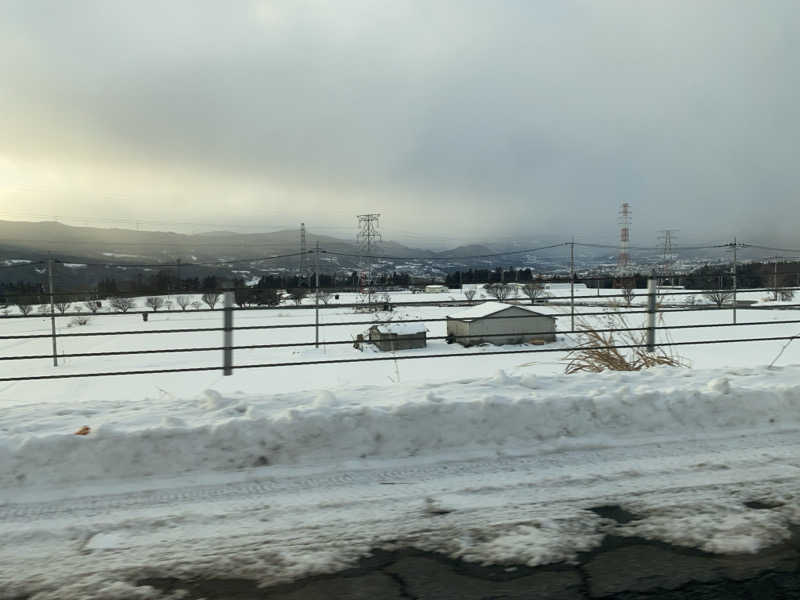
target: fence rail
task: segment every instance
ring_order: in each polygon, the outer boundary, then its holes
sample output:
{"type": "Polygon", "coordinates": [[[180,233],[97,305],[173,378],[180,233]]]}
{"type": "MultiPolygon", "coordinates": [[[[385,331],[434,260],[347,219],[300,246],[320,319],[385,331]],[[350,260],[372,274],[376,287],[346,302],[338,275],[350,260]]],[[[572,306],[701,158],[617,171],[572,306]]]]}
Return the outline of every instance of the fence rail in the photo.
{"type": "MultiPolygon", "coordinates": [[[[87,358],[208,352],[224,352],[223,366],[192,366],[161,369],[140,369],[76,373],[56,373],[45,375],[18,375],[11,377],[0,377],[0,382],[11,382],[90,377],[212,371],[223,369],[226,375],[240,369],[283,367],[402,360],[540,353],[568,352],[578,346],[575,338],[586,330],[582,324],[555,332],[568,337],[572,345],[550,347],[520,347],[508,350],[414,354],[392,354],[388,356],[233,364],[232,356],[235,351],[309,347],[319,345],[327,346],[353,344],[354,339],[336,339],[328,341],[305,341],[234,345],[233,332],[315,328],[318,337],[319,328],[338,327],[364,327],[389,323],[440,323],[448,321],[448,317],[385,319],[370,313],[365,319],[332,321],[250,325],[234,325],[234,314],[265,310],[356,309],[364,305],[356,303],[329,304],[271,307],[233,307],[233,290],[227,289],[225,309],[212,311],[222,313],[224,322],[218,327],[185,327],[93,332],[38,333],[0,336],[0,340],[25,340],[154,334],[211,333],[224,332],[223,343],[219,345],[61,353],[60,358],[87,358]]],[[[705,331],[723,327],[782,326],[800,324],[800,318],[721,323],[717,322],[677,325],[662,324],[639,327],[608,327],[592,328],[595,333],[640,332],[654,333],[696,329],[705,331]]],[[[607,307],[603,310],[551,316],[584,318],[614,314],[628,315],[730,310],[732,306],[688,305],[670,308],[663,307],[635,308],[607,307]]],[[[792,341],[797,335],[780,335],[685,341],[659,340],[656,345],[661,347],[777,341],[792,341]]],[[[465,301],[390,302],[393,307],[462,307],[476,304],[465,301]]],[[[127,314],[179,314],[210,313],[211,309],[196,311],[177,310],[137,312],[99,312],[92,315],[99,317],[127,314]]],[[[0,356],[0,362],[52,359],[54,354],[17,354],[9,356],[0,356]]],[[[636,297],[649,299],[701,293],[687,290],[640,293],[636,297]]],[[[647,347],[649,343],[582,346],[586,350],[628,349],[647,347]]],[[[4,318],[29,318],[85,316],[89,313],[46,313],[48,314],[9,316],[4,318]]],[[[800,304],[783,304],[772,306],[750,306],[747,310],[789,309],[800,308],[800,304]]],[[[594,296],[563,296],[547,300],[567,299],[574,300],[573,309],[583,300],[594,300],[594,296]]],[[[507,333],[474,335],[459,335],[457,339],[508,337],[507,333]]],[[[774,288],[741,289],[738,293],[773,292],[774,288]]],[[[544,332],[537,330],[512,334],[524,339],[544,332]]],[[[426,336],[426,340],[451,340],[447,335],[426,336]]],[[[624,296],[624,294],[604,294],[601,298],[605,300],[624,296]]],[[[499,316],[491,319],[520,318],[499,316]]]]}

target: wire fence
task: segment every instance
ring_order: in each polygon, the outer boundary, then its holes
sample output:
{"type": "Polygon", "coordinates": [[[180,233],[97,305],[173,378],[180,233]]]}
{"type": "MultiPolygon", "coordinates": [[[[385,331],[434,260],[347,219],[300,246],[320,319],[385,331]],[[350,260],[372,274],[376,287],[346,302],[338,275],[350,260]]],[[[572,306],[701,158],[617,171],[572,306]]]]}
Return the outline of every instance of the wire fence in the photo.
{"type": "MultiPolygon", "coordinates": [[[[572,241],[510,251],[462,256],[404,256],[364,255],[326,249],[228,260],[163,263],[87,262],[77,266],[159,269],[193,267],[231,267],[242,264],[259,264],[317,253],[343,259],[439,262],[496,259],[570,247],[569,295],[544,294],[548,281],[534,280],[526,288],[517,283],[492,289],[497,300],[518,306],[523,304],[502,295],[512,289],[526,291],[532,306],[569,307],[569,311],[555,317],[569,317],[569,326],[557,328],[565,344],[548,347],[521,346],[510,349],[414,354],[390,353],[386,356],[233,364],[233,351],[294,349],[320,345],[320,328],[362,328],[387,324],[387,312],[398,308],[461,308],[475,304],[472,298],[403,301],[387,296],[376,302],[330,303],[317,292],[313,308],[296,296],[296,306],[276,306],[275,291],[267,303],[253,305],[252,287],[212,287],[202,290],[170,290],[171,295],[203,296],[207,309],[196,300],[188,311],[189,303],[180,301],[180,309],[164,306],[162,296],[155,292],[147,300],[150,310],[117,299],[99,298],[97,290],[55,290],[53,279],[54,266],[74,267],[55,259],[22,261],[0,266],[3,270],[30,266],[49,277],[49,289],[6,292],[3,299],[19,307],[22,314],[6,314],[3,319],[50,319],[50,333],[25,332],[0,335],[0,339],[20,343],[41,339],[52,340],[52,353],[22,353],[0,356],[0,365],[51,359],[55,368],[59,357],[96,359],[125,356],[178,355],[196,353],[223,352],[223,365],[28,375],[0,376],[0,382],[223,370],[225,376],[242,369],[511,354],[569,352],[576,349],[617,351],[643,348],[654,352],[656,333],[662,334],[656,345],[660,348],[676,346],[784,341],[787,346],[796,336],[716,338],[674,342],[669,334],[684,330],[709,331],[724,327],[785,326],[800,324],[800,319],[737,321],[737,310],[800,309],[800,305],[785,301],[778,305],[751,306],[736,294],[768,293],[791,299],[796,288],[777,285],[777,266],[773,286],[736,290],[736,249],[752,249],[796,253],[800,250],[737,242],[673,247],[673,251],[709,249],[732,250],[732,287],[702,290],[673,290],[651,286],[646,294],[630,289],[600,294],[599,284],[610,275],[577,277],[572,256],[576,247],[603,249],[616,246],[572,241]],[[74,309],[83,305],[98,317],[140,316],[144,321],[154,312],[167,315],[222,312],[221,326],[179,327],[72,332],[57,331],[56,319],[85,317],[88,313],[74,309]],[[58,338],[142,336],[149,334],[214,334],[223,333],[221,344],[58,353],[58,338]],[[305,331],[314,328],[314,340],[233,345],[234,332],[305,331]],[[304,311],[314,308],[314,322],[235,324],[234,314],[269,318],[269,311],[304,311]],[[671,313],[706,313],[710,311],[731,311],[731,321],[684,324],[665,324],[662,317],[671,313]],[[647,344],[586,344],[580,340],[589,327],[594,334],[622,334],[647,333],[647,344]],[[628,316],[646,315],[648,321],[645,327],[630,327],[624,320],[609,327],[590,325],[589,320],[616,312],[628,316]],[[356,319],[320,320],[320,311],[351,310],[357,313],[366,309],[368,314],[356,319]],[[597,282],[597,295],[575,293],[575,282],[597,282]],[[40,304],[44,309],[32,315],[32,304],[40,304]],[[100,309],[100,301],[110,303],[112,310],[100,309]],[[224,299],[224,308],[216,309],[219,298],[224,299]],[[699,296],[706,304],[693,303],[699,296]]],[[[448,341],[470,346],[478,342],[499,342],[509,339],[509,333],[453,334],[448,327],[447,335],[407,334],[406,342],[448,341]]],[[[394,325],[435,325],[458,320],[458,315],[391,319],[394,325]]],[[[518,341],[540,340],[543,329],[519,325],[513,333],[518,341]]],[[[324,340],[322,346],[354,344],[353,338],[324,340]]],[[[493,314],[491,320],[520,319],[518,313],[506,316],[493,314]]],[[[621,283],[636,274],[615,275],[621,283]]],[[[631,247],[638,250],[661,250],[655,247],[631,247]]],[[[782,270],[781,277],[798,273],[782,270]]],[[[630,288],[630,280],[622,287],[630,288]]]]}
{"type": "MultiPolygon", "coordinates": [[[[166,368],[29,374],[0,377],[0,382],[11,382],[89,377],[195,372],[223,370],[226,374],[241,369],[305,366],[398,360],[412,360],[501,355],[569,352],[579,347],[589,350],[621,350],[651,347],[646,343],[582,344],[581,337],[589,326],[587,319],[612,315],[648,315],[648,325],[637,327],[615,324],[611,326],[591,325],[592,332],[604,334],[637,333],[662,334],[656,345],[662,348],[686,346],[775,341],[791,342],[797,335],[785,335],[786,326],[800,325],[800,318],[794,318],[737,322],[704,322],[688,324],[655,324],[655,318],[664,314],[701,312],[718,315],[735,307],[728,304],[700,306],[657,304],[655,300],[694,293],[686,290],[670,291],[652,289],[637,297],[651,301],[648,307],[612,305],[597,306],[595,296],[552,296],[543,304],[507,303],[507,306],[542,311],[547,305],[569,300],[571,312],[550,313],[556,319],[573,318],[569,327],[554,328],[564,343],[551,346],[522,344],[508,349],[482,349],[475,351],[418,353],[389,352],[384,356],[366,356],[331,358],[316,360],[277,360],[266,362],[234,364],[231,357],[235,351],[307,348],[313,346],[333,346],[354,345],[353,337],[319,341],[319,330],[325,328],[359,328],[368,337],[362,343],[370,343],[366,329],[372,326],[420,324],[425,326],[480,318],[454,315],[390,318],[394,311],[359,313],[362,318],[319,321],[319,312],[326,309],[357,310],[365,308],[361,303],[321,304],[317,298],[314,304],[272,307],[233,307],[234,291],[227,289],[227,307],[218,310],[206,309],[198,311],[169,310],[157,312],[164,314],[222,313],[220,326],[178,327],[77,332],[25,333],[0,335],[0,340],[26,341],[52,338],[54,353],[18,353],[0,356],[0,364],[63,358],[101,359],[105,357],[164,355],[221,352],[226,358],[223,364],[166,368]],[[223,333],[222,344],[177,346],[158,348],[121,349],[86,352],[56,352],[57,338],[106,337],[199,333],[214,334],[223,333]],[[672,341],[669,333],[685,330],[710,331],[721,328],[739,328],[755,326],[781,327],[780,335],[771,336],[711,337],[687,341],[672,341]],[[281,330],[306,330],[315,329],[315,341],[282,341],[271,343],[233,344],[233,332],[281,330]],[[314,322],[240,324],[235,321],[249,314],[269,319],[271,311],[288,310],[305,311],[298,314],[303,318],[311,309],[315,314],[314,322]]],[[[474,342],[493,342],[509,338],[509,332],[496,333],[431,335],[417,331],[405,337],[408,342],[455,341],[469,347],[474,342]]],[[[390,309],[434,307],[469,310],[477,302],[464,300],[392,302],[390,309]]],[[[541,325],[528,322],[513,331],[513,336],[524,342],[538,341],[546,332],[541,325]]],[[[51,313],[34,315],[7,315],[9,319],[63,318],[88,313],[51,313]]],[[[779,305],[750,306],[747,310],[798,309],[800,304],[784,303],[779,305]]],[[[154,311],[120,312],[97,312],[98,317],[141,314],[148,315],[154,311]]],[[[610,293],[599,297],[605,303],[626,298],[624,293],[610,293]]],[[[490,320],[520,319],[519,314],[493,314],[490,320]]],[[[773,292],[772,288],[738,290],[742,293],[773,292]]]]}

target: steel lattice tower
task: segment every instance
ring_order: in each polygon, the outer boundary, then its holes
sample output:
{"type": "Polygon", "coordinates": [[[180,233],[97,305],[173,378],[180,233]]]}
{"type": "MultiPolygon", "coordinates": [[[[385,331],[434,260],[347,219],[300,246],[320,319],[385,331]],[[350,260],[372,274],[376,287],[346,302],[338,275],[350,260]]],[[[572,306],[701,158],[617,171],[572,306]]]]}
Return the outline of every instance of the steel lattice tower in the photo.
{"type": "Polygon", "coordinates": [[[367,214],[357,215],[359,227],[357,238],[360,250],[361,259],[360,263],[361,277],[365,278],[368,297],[368,302],[372,304],[373,282],[373,272],[372,274],[373,261],[372,257],[377,248],[377,243],[381,241],[382,237],[380,232],[378,231],[380,214],[375,213],[367,214]]]}
{"type": "Polygon", "coordinates": [[[299,268],[298,278],[302,280],[306,277],[306,266],[307,248],[306,231],[305,224],[301,222],[300,233],[300,245],[299,268]]]}
{"type": "Polygon", "coordinates": [[[620,226],[620,243],[617,264],[617,268],[619,276],[623,276],[628,273],[630,265],[629,243],[630,239],[631,213],[629,203],[624,202],[621,207],[619,214],[619,218],[618,222],[620,226]]]}
{"type": "Polygon", "coordinates": [[[663,252],[661,268],[664,277],[671,277],[675,260],[675,256],[673,252],[673,247],[674,235],[679,230],[675,229],[667,229],[659,231],[659,238],[663,243],[663,252]]]}

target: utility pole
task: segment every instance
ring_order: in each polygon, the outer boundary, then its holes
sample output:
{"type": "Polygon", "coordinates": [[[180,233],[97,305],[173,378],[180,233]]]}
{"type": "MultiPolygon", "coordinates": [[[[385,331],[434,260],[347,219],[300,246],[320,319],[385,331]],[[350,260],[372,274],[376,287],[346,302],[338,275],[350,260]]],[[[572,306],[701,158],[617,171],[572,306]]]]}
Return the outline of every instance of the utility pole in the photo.
{"type": "Polygon", "coordinates": [[[361,264],[361,274],[366,274],[367,282],[367,303],[369,308],[372,308],[373,301],[372,297],[373,293],[372,253],[382,238],[380,232],[378,231],[380,214],[375,213],[367,214],[357,215],[359,226],[359,232],[357,236],[357,240],[360,246],[362,259],[361,264]]]}
{"type": "Polygon", "coordinates": [[[319,348],[319,302],[320,298],[319,281],[319,242],[317,239],[315,251],[315,348],[319,348]]]}
{"type": "Polygon", "coordinates": [[[767,257],[773,261],[773,300],[777,302],[779,295],[779,290],[777,282],[778,268],[778,259],[782,257],[776,256],[767,257]]]}
{"type": "Polygon", "coordinates": [[[57,352],[57,348],[54,305],[54,287],[53,268],[54,262],[51,255],[48,259],[48,273],[49,285],[50,307],[51,327],[53,362],[54,367],[58,367],[57,352]]]}
{"type": "Polygon", "coordinates": [[[574,281],[575,277],[574,264],[574,236],[570,244],[570,299],[571,321],[571,330],[574,334],[575,328],[575,316],[574,293],[574,281]]]}
{"type": "Polygon", "coordinates": [[[300,235],[300,251],[299,262],[298,285],[301,280],[305,278],[306,274],[306,263],[307,245],[305,224],[301,222],[300,235]]]}

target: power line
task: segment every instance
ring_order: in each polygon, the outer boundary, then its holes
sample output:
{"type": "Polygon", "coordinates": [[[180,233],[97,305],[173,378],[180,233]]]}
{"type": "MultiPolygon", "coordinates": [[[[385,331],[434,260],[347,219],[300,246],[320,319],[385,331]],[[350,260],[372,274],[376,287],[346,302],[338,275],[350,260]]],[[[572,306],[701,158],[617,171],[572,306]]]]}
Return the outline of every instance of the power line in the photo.
{"type": "Polygon", "coordinates": [[[779,248],[766,246],[747,243],[742,243],[739,247],[746,248],[750,248],[770,251],[800,254],[800,249],[779,248]]]}
{"type": "Polygon", "coordinates": [[[553,248],[564,247],[569,243],[564,242],[535,248],[487,254],[460,256],[426,256],[422,257],[416,256],[399,256],[377,255],[359,255],[350,253],[322,250],[320,252],[338,256],[353,257],[357,258],[361,257],[375,259],[406,261],[410,260],[427,261],[456,261],[468,259],[483,258],[489,258],[529,253],[553,248]]]}

